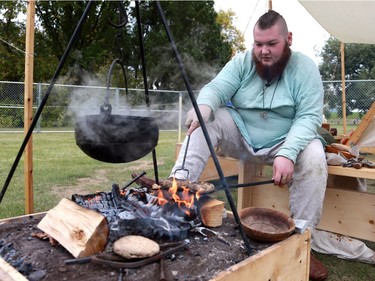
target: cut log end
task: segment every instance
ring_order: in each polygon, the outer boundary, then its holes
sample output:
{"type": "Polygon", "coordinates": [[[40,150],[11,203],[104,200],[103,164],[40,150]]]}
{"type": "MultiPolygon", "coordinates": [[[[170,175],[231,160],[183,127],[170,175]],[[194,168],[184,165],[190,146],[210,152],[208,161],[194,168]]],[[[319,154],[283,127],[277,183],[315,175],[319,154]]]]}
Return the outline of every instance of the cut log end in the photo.
{"type": "Polygon", "coordinates": [[[200,211],[201,220],[204,225],[208,227],[218,227],[222,225],[223,214],[224,208],[224,202],[213,198],[205,198],[201,204],[200,211]]]}
{"type": "Polygon", "coordinates": [[[97,212],[83,207],[68,199],[63,198],[57,206],[47,212],[46,216],[42,219],[37,227],[56,240],[72,254],[76,258],[85,257],[93,255],[103,251],[108,241],[109,229],[108,224],[104,216],[97,212]]]}

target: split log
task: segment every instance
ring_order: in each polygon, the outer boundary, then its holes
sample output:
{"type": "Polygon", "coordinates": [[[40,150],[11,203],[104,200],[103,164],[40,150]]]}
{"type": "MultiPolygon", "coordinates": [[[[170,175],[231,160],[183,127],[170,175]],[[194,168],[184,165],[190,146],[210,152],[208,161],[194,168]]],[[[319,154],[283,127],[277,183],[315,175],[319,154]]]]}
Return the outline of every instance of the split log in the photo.
{"type": "Polygon", "coordinates": [[[83,207],[68,199],[64,198],[60,202],[56,207],[47,212],[45,217],[38,223],[38,228],[42,230],[56,240],[63,246],[76,258],[87,257],[103,251],[107,243],[109,232],[108,224],[104,216],[97,212],[83,207]]]}
{"type": "Polygon", "coordinates": [[[207,197],[205,197],[201,199],[200,204],[200,213],[202,224],[208,227],[217,227],[222,225],[223,214],[224,208],[224,202],[213,198],[207,197]]]}

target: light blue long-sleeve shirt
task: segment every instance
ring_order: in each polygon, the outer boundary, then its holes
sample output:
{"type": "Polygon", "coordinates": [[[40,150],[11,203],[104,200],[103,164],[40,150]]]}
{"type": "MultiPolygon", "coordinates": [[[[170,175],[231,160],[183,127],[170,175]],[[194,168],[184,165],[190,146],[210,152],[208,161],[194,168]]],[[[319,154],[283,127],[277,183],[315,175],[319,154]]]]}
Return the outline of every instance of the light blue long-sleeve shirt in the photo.
{"type": "Polygon", "coordinates": [[[256,150],[267,148],[284,141],[284,143],[276,156],[284,156],[295,162],[299,152],[304,149],[311,140],[318,138],[317,128],[321,126],[323,115],[323,98],[324,94],[321,77],[317,67],[310,58],[298,52],[293,52],[287,65],[281,76],[274,81],[266,88],[265,83],[256,72],[250,51],[237,55],[230,61],[226,65],[214,79],[202,88],[197,99],[198,104],[204,104],[210,106],[214,112],[219,108],[230,102],[234,107],[227,107],[247,143],[256,150]],[[267,112],[267,118],[262,118],[261,112],[267,112]]]}

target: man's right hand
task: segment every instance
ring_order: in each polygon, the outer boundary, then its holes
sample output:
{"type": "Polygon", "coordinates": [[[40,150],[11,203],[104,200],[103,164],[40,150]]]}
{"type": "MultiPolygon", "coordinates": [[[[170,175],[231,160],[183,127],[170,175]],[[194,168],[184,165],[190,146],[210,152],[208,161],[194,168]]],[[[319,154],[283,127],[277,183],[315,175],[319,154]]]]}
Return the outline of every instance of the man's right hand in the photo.
{"type": "Polygon", "coordinates": [[[274,184],[280,186],[287,184],[292,181],[294,170],[294,162],[291,160],[283,156],[276,156],[274,160],[273,167],[273,176],[274,184]]]}
{"type": "MultiPolygon", "coordinates": [[[[196,128],[200,127],[200,123],[199,123],[197,115],[194,108],[192,108],[192,109],[188,111],[186,120],[185,125],[186,125],[188,129],[187,131],[187,135],[190,135],[196,128]]],[[[212,111],[211,107],[210,107],[207,105],[200,105],[198,106],[204,122],[208,122],[210,119],[212,111]]]]}

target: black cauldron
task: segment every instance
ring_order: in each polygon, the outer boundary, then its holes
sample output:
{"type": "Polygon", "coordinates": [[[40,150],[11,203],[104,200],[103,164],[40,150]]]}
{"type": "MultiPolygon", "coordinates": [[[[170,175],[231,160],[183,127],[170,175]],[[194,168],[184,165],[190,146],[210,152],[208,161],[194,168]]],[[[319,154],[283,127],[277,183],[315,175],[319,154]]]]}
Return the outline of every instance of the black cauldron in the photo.
{"type": "Polygon", "coordinates": [[[88,115],[76,118],[75,135],[76,143],[84,153],[96,160],[111,163],[125,163],[137,160],[143,157],[152,151],[157,146],[159,135],[159,130],[156,121],[151,117],[119,115],[111,115],[111,105],[101,106],[100,114],[96,115],[88,115]]]}

